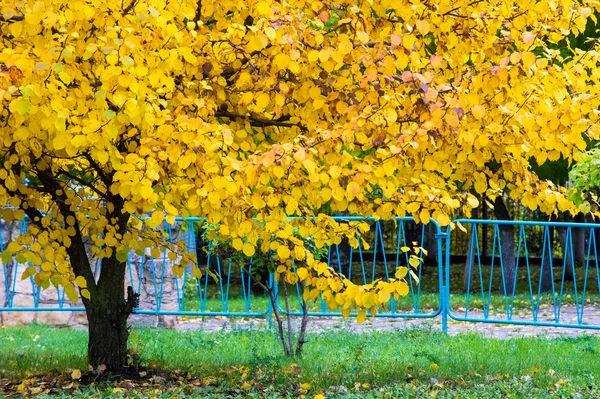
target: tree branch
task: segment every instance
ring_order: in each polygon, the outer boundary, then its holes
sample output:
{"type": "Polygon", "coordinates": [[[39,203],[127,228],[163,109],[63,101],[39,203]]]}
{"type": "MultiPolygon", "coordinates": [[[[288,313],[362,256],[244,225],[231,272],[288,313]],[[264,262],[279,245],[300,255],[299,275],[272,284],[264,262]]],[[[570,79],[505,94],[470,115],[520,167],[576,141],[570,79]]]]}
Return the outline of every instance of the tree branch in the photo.
{"type": "MultiPolygon", "coordinates": [[[[302,351],[303,345],[307,342],[305,339],[305,333],[307,328],[308,322],[308,309],[306,300],[302,299],[302,304],[301,302],[302,312],[302,318],[299,335],[297,343],[296,352],[296,357],[302,357],[302,351]]],[[[306,284],[303,280],[300,284],[303,293],[306,288],[306,284]]]]}
{"type": "Polygon", "coordinates": [[[197,3],[196,14],[195,12],[194,22],[196,22],[200,21],[202,14],[202,0],[198,0],[197,3]]]}
{"type": "Polygon", "coordinates": [[[23,21],[25,17],[21,15],[16,15],[9,17],[8,18],[1,14],[0,15],[0,22],[7,22],[11,23],[21,21],[23,21]]]}
{"type": "Polygon", "coordinates": [[[283,274],[281,274],[281,285],[283,288],[285,300],[286,310],[287,329],[288,339],[288,346],[290,349],[290,356],[293,346],[293,338],[291,318],[291,314],[289,302],[289,298],[286,281],[283,274]]]}
{"type": "Polygon", "coordinates": [[[63,174],[69,178],[84,186],[88,188],[97,194],[102,198],[104,199],[108,199],[107,194],[102,192],[94,186],[88,182],[79,177],[61,169],[60,173],[63,174]]]}
{"type": "MultiPolygon", "coordinates": [[[[456,7],[442,14],[442,16],[455,16],[462,17],[462,15],[456,14],[453,13],[457,11],[462,7],[456,7]]],[[[471,7],[485,0],[475,0],[465,6],[467,7],[471,7]]]]}
{"type": "Polygon", "coordinates": [[[243,267],[241,269],[250,276],[252,280],[264,290],[268,294],[271,303],[272,309],[274,315],[278,326],[279,336],[283,346],[285,355],[290,356],[292,352],[292,348],[288,348],[284,333],[283,320],[282,322],[281,317],[277,308],[277,302],[273,290],[266,285],[261,282],[252,275],[249,270],[243,267]]]}
{"type": "Polygon", "coordinates": [[[218,111],[213,115],[216,117],[223,117],[233,119],[239,118],[249,120],[251,126],[258,127],[267,127],[271,126],[284,127],[298,127],[302,130],[308,130],[302,125],[289,122],[285,122],[290,118],[288,117],[282,117],[278,119],[274,120],[265,119],[252,116],[239,114],[226,111],[218,111]]]}
{"type": "Polygon", "coordinates": [[[137,1],[138,0],[131,0],[131,1],[122,11],[122,16],[125,16],[134,8],[137,1]]]}
{"type": "Polygon", "coordinates": [[[92,158],[90,154],[86,152],[83,155],[93,169],[97,172],[100,177],[100,178],[105,185],[107,189],[107,191],[112,183],[112,179],[109,178],[104,171],[100,165],[92,158]]]}
{"type": "Polygon", "coordinates": [[[127,316],[129,316],[139,305],[139,299],[140,295],[139,293],[135,293],[132,286],[128,286],[127,289],[127,297],[124,310],[125,311],[127,316]]]}
{"type": "MultiPolygon", "coordinates": [[[[65,247],[66,251],[69,256],[71,266],[76,276],[83,276],[86,280],[88,284],[88,288],[93,296],[96,289],[96,285],[90,263],[86,253],[84,241],[80,226],[77,221],[77,217],[75,213],[66,202],[66,196],[64,192],[60,195],[56,193],[62,189],[56,177],[47,170],[42,171],[38,171],[38,177],[43,186],[51,193],[52,198],[56,203],[63,217],[72,216],[76,221],[73,227],[76,233],[71,237],[71,245],[65,247]]],[[[84,305],[87,300],[83,297],[84,305]]]]}

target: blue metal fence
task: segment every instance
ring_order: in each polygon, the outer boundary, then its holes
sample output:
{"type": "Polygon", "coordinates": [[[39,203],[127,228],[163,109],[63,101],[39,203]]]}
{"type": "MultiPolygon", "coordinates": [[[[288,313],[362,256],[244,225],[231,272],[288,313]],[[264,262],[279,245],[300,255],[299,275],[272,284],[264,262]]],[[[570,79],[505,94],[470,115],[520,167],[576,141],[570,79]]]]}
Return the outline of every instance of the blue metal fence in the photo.
{"type": "MultiPolygon", "coordinates": [[[[598,251],[600,224],[575,223],[473,220],[458,220],[467,233],[455,229],[451,234],[467,234],[470,238],[464,263],[450,263],[450,250],[446,251],[446,296],[449,300],[444,302],[445,311],[451,319],[459,321],[596,329],[600,329],[600,280],[598,251]],[[486,241],[492,252],[483,258],[481,249],[486,241]],[[482,232],[487,224],[488,237],[482,237],[482,232]]],[[[451,241],[450,233],[447,238],[448,250],[451,241]]]]}
{"type": "MultiPolygon", "coordinates": [[[[340,216],[333,218],[340,223],[352,221],[364,221],[370,224],[370,234],[363,234],[369,241],[369,252],[366,251],[360,240],[357,249],[347,245],[334,245],[329,248],[327,262],[333,269],[347,277],[356,284],[366,284],[378,279],[389,281],[399,266],[409,267],[409,253],[401,250],[402,247],[428,247],[433,254],[442,253],[442,242],[438,237],[441,233],[439,225],[433,220],[429,226],[416,224],[413,218],[397,218],[385,221],[369,218],[340,216]]],[[[391,298],[387,306],[379,308],[376,317],[432,318],[440,315],[442,310],[439,287],[442,282],[443,257],[434,256],[431,262],[421,262],[415,273],[420,284],[408,277],[409,292],[407,296],[396,300],[391,298]]],[[[308,316],[342,316],[341,311],[329,309],[325,301],[320,296],[309,309],[308,316]]],[[[295,290],[297,300],[295,308],[299,310],[302,302],[300,285],[296,283],[295,290]]],[[[280,312],[286,313],[280,300],[278,304],[280,312]]],[[[293,315],[301,315],[300,310],[289,312],[293,315]]],[[[357,230],[357,240],[359,235],[357,230]]]]}
{"type": "MultiPolygon", "coordinates": [[[[379,279],[388,280],[399,266],[408,266],[409,255],[400,248],[417,246],[426,248],[429,252],[417,269],[418,283],[409,278],[409,294],[378,309],[377,317],[439,318],[445,331],[449,319],[457,321],[600,329],[600,273],[598,255],[600,224],[477,220],[456,220],[454,229],[442,230],[434,220],[427,226],[416,224],[412,218],[399,218],[384,221],[367,218],[339,216],[334,218],[341,223],[364,221],[370,225],[370,231],[361,235],[368,244],[369,249],[359,240],[358,248],[353,248],[346,242],[331,246],[325,256],[329,265],[359,285],[379,279]],[[458,234],[468,239],[468,247],[462,256],[456,257],[451,244],[458,234]]],[[[127,265],[127,282],[140,296],[140,306],[134,313],[155,315],[222,316],[268,317],[272,311],[268,297],[253,283],[249,273],[254,273],[252,259],[244,269],[210,249],[211,243],[200,241],[198,235],[202,220],[198,218],[178,219],[175,224],[163,226],[171,239],[184,242],[189,251],[195,251],[218,280],[206,273],[200,279],[193,276],[189,267],[180,278],[171,273],[172,262],[165,250],[157,259],[148,252],[140,255],[131,252],[127,265]]],[[[83,306],[70,303],[62,289],[42,290],[31,277],[21,282],[20,275],[29,265],[13,260],[2,265],[3,283],[0,287],[0,311],[83,311],[83,306]]],[[[0,223],[0,252],[16,236],[27,230],[26,222],[0,223]]],[[[341,316],[340,310],[331,310],[320,297],[309,303],[309,316],[341,316]]],[[[277,309],[285,313],[287,308],[282,300],[281,288],[268,273],[262,272],[262,282],[273,287],[278,294],[277,309]]],[[[300,315],[301,287],[288,285],[287,289],[292,295],[290,314],[300,315]]],[[[97,274],[101,267],[101,261],[93,265],[97,274]]]]}

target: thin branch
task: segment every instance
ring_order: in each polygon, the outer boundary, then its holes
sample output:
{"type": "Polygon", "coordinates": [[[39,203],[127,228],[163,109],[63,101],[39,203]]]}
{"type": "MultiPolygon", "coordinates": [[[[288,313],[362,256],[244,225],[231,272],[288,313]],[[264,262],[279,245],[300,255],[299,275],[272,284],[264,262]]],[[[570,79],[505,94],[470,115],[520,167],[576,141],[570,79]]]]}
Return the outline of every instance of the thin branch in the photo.
{"type": "Polygon", "coordinates": [[[8,18],[1,14],[0,15],[0,22],[7,22],[11,23],[21,21],[23,21],[25,17],[21,15],[16,15],[9,17],[8,18]]]}
{"type": "Polygon", "coordinates": [[[132,0],[122,11],[122,16],[125,16],[134,8],[137,1],[138,0],[132,0]]]}
{"type": "Polygon", "coordinates": [[[351,23],[349,22],[344,22],[346,23],[339,24],[336,26],[331,28],[325,32],[323,33],[326,35],[330,33],[334,32],[342,28],[343,27],[348,26],[352,28],[351,23]]]}
{"type": "Polygon", "coordinates": [[[88,182],[78,176],[72,174],[66,171],[62,170],[61,169],[60,173],[63,174],[69,178],[86,187],[90,189],[104,199],[108,199],[108,197],[106,193],[104,193],[88,182]]]}
{"type": "MultiPolygon", "coordinates": [[[[453,13],[457,11],[462,7],[456,7],[442,14],[442,16],[458,16],[462,17],[462,15],[458,15],[453,13]]],[[[476,0],[466,5],[466,7],[470,7],[475,5],[485,0],[476,0]]]]}
{"type": "Polygon", "coordinates": [[[281,274],[281,284],[283,288],[285,300],[286,310],[287,315],[286,316],[287,324],[288,342],[288,346],[290,349],[290,356],[293,346],[292,326],[291,319],[291,314],[289,302],[289,298],[286,281],[283,274],[281,274]]]}
{"type": "Polygon", "coordinates": [[[100,177],[100,178],[107,188],[108,189],[111,185],[113,180],[108,177],[100,165],[92,158],[90,154],[86,152],[83,155],[86,159],[92,168],[97,172],[100,177]]]}
{"type": "Polygon", "coordinates": [[[285,117],[280,118],[276,120],[265,119],[252,116],[239,114],[226,111],[218,111],[213,115],[216,117],[223,117],[233,119],[239,118],[249,120],[251,126],[258,127],[267,127],[271,126],[284,127],[298,127],[303,130],[307,128],[300,124],[285,122],[285,117]]]}
{"type": "Polygon", "coordinates": [[[252,280],[264,290],[269,296],[272,308],[273,313],[276,319],[278,326],[279,334],[284,350],[285,355],[288,356],[291,354],[292,348],[288,348],[284,333],[283,323],[281,317],[277,308],[277,303],[272,289],[271,289],[253,276],[246,268],[242,267],[240,268],[250,276],[252,280]]]}
{"type": "Polygon", "coordinates": [[[200,21],[202,14],[202,0],[198,0],[197,3],[196,14],[195,12],[194,22],[196,22],[200,21]]]}
{"type": "MultiPolygon", "coordinates": [[[[302,357],[302,351],[303,345],[307,342],[305,339],[305,333],[307,328],[308,322],[308,309],[306,300],[302,299],[301,307],[302,309],[302,318],[296,350],[296,357],[302,357]]],[[[303,293],[306,288],[305,282],[301,282],[300,285],[303,293]]]]}

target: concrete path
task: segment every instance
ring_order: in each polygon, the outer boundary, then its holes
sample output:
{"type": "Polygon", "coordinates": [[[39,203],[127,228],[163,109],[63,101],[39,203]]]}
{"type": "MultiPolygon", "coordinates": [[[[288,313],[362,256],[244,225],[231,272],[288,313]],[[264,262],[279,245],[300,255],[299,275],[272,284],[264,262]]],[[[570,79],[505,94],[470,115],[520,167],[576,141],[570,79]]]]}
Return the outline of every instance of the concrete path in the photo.
{"type": "MultiPolygon", "coordinates": [[[[600,335],[600,330],[580,328],[548,327],[518,325],[507,323],[463,322],[450,319],[448,325],[448,332],[452,335],[470,333],[477,333],[487,337],[506,339],[514,337],[539,336],[548,338],[566,336],[573,337],[585,335],[600,335]]],[[[414,328],[441,330],[441,317],[430,319],[414,319],[378,317],[370,319],[359,325],[353,318],[327,317],[311,317],[308,329],[312,332],[321,332],[335,330],[345,330],[363,333],[374,331],[399,331],[414,328]]],[[[207,317],[199,318],[188,318],[181,321],[176,328],[182,330],[203,330],[209,332],[270,328],[268,320],[247,318],[207,317]]],[[[590,306],[586,306],[581,325],[600,326],[600,306],[590,306]]],[[[563,305],[559,317],[560,323],[571,324],[577,324],[579,320],[576,307],[563,305]]],[[[538,321],[554,323],[554,311],[552,307],[543,307],[538,311],[538,321]]],[[[532,321],[533,317],[531,312],[522,311],[517,314],[516,310],[512,320],[521,320],[532,321]]],[[[483,314],[479,311],[470,311],[467,317],[483,319],[483,314]]],[[[489,315],[489,318],[507,322],[506,314],[489,315]]],[[[456,310],[454,316],[465,318],[465,313],[456,310]]],[[[298,324],[300,319],[294,318],[293,323],[298,324]]]]}

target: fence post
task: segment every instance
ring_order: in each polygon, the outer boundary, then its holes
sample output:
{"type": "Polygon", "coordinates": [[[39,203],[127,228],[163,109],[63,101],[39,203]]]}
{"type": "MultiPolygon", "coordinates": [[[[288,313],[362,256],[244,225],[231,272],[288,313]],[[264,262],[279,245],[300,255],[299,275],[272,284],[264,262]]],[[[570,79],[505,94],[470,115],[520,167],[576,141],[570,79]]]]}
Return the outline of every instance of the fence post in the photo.
{"type": "Polygon", "coordinates": [[[447,328],[449,303],[448,286],[448,280],[450,253],[449,249],[450,241],[449,227],[447,227],[445,232],[441,232],[440,226],[437,226],[438,232],[435,236],[437,241],[438,253],[438,270],[439,278],[440,306],[442,322],[442,332],[447,333],[447,328]],[[443,250],[443,240],[446,240],[446,244],[445,253],[443,250]]]}

